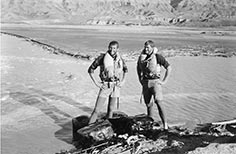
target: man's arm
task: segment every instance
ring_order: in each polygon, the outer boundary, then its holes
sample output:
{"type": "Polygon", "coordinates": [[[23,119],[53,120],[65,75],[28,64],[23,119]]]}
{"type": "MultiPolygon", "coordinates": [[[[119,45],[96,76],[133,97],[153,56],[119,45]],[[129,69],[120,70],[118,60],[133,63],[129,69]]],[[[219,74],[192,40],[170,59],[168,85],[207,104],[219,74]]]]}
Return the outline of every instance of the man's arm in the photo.
{"type": "Polygon", "coordinates": [[[160,80],[160,84],[166,84],[170,75],[172,69],[170,65],[166,68],[165,74],[162,80],[161,82],[160,80]]]}
{"type": "Polygon", "coordinates": [[[140,61],[140,56],[137,63],[137,67],[136,67],[139,81],[142,85],[142,77],[143,79],[142,74],[141,68],[140,64],[141,66],[140,61]]]}
{"type": "Polygon", "coordinates": [[[100,82],[96,81],[94,74],[95,69],[102,64],[103,59],[104,55],[101,55],[97,58],[96,58],[89,68],[88,71],[90,77],[94,83],[97,87],[101,88],[101,86],[102,86],[100,82]]]}
{"type": "Polygon", "coordinates": [[[121,80],[119,84],[117,85],[121,87],[124,85],[124,84],[126,80],[126,74],[128,73],[128,69],[126,64],[124,60],[122,58],[123,68],[123,75],[121,80]]]}
{"type": "Polygon", "coordinates": [[[166,82],[167,82],[170,75],[172,69],[170,65],[166,59],[161,55],[160,54],[156,54],[157,62],[166,69],[165,74],[162,80],[158,82],[161,84],[166,84],[166,82]]]}

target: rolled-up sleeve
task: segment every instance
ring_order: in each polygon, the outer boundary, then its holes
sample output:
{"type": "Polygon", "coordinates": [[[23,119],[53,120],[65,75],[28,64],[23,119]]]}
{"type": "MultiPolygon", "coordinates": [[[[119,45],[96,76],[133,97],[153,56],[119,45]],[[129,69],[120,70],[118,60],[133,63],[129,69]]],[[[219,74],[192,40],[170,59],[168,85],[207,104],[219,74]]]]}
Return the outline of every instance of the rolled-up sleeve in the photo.
{"type": "Polygon", "coordinates": [[[168,62],[162,55],[158,54],[157,53],[156,59],[157,57],[157,63],[158,63],[166,69],[169,67],[167,66],[171,66],[170,65],[168,62]]]}
{"type": "Polygon", "coordinates": [[[94,71],[98,66],[102,65],[103,60],[104,56],[105,55],[101,55],[95,59],[93,63],[92,63],[88,69],[88,73],[94,73],[94,71]]]}

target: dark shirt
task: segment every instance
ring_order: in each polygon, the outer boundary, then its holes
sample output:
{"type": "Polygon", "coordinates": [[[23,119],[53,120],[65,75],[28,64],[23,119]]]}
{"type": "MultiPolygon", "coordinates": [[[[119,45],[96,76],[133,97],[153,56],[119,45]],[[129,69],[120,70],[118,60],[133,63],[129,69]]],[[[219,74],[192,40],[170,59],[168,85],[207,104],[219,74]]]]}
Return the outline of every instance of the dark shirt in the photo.
{"type": "MultiPolygon", "coordinates": [[[[94,70],[99,66],[103,66],[104,65],[103,62],[105,55],[106,54],[101,54],[101,55],[97,57],[91,65],[88,70],[88,73],[94,73],[94,70]]],[[[123,59],[121,57],[123,64],[123,69],[124,73],[127,73],[128,71],[128,69],[123,59]]]]}
{"type": "Polygon", "coordinates": [[[164,67],[166,70],[170,64],[168,62],[162,55],[158,54],[156,54],[157,63],[164,67]]]}

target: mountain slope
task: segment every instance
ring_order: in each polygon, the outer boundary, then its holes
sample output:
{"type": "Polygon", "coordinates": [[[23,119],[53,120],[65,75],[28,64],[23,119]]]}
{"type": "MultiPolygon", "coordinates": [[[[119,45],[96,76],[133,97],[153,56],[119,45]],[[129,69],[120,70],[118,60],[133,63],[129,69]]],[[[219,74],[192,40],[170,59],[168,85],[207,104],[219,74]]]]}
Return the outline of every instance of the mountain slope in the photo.
{"type": "Polygon", "coordinates": [[[185,24],[189,22],[209,22],[223,20],[235,21],[236,15],[236,0],[88,0],[90,1],[84,0],[2,0],[1,11],[1,16],[2,22],[20,22],[44,24],[58,23],[77,24],[105,24],[148,25],[173,24],[185,24]]]}

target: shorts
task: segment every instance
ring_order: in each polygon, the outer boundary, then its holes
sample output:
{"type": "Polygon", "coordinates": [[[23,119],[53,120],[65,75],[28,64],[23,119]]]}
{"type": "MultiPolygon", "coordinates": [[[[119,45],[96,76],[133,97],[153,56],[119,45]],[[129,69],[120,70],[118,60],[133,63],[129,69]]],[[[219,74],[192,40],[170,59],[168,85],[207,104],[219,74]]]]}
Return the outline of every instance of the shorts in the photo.
{"type": "Polygon", "coordinates": [[[162,87],[160,83],[159,85],[159,79],[153,79],[149,80],[144,80],[143,83],[143,93],[144,97],[150,97],[150,99],[152,95],[153,95],[155,99],[159,100],[163,100],[162,87]]]}
{"type": "Polygon", "coordinates": [[[115,97],[119,98],[120,96],[120,88],[121,87],[117,86],[117,82],[104,82],[102,86],[102,89],[101,87],[98,95],[98,97],[106,97],[104,98],[111,97],[115,97]]]}

